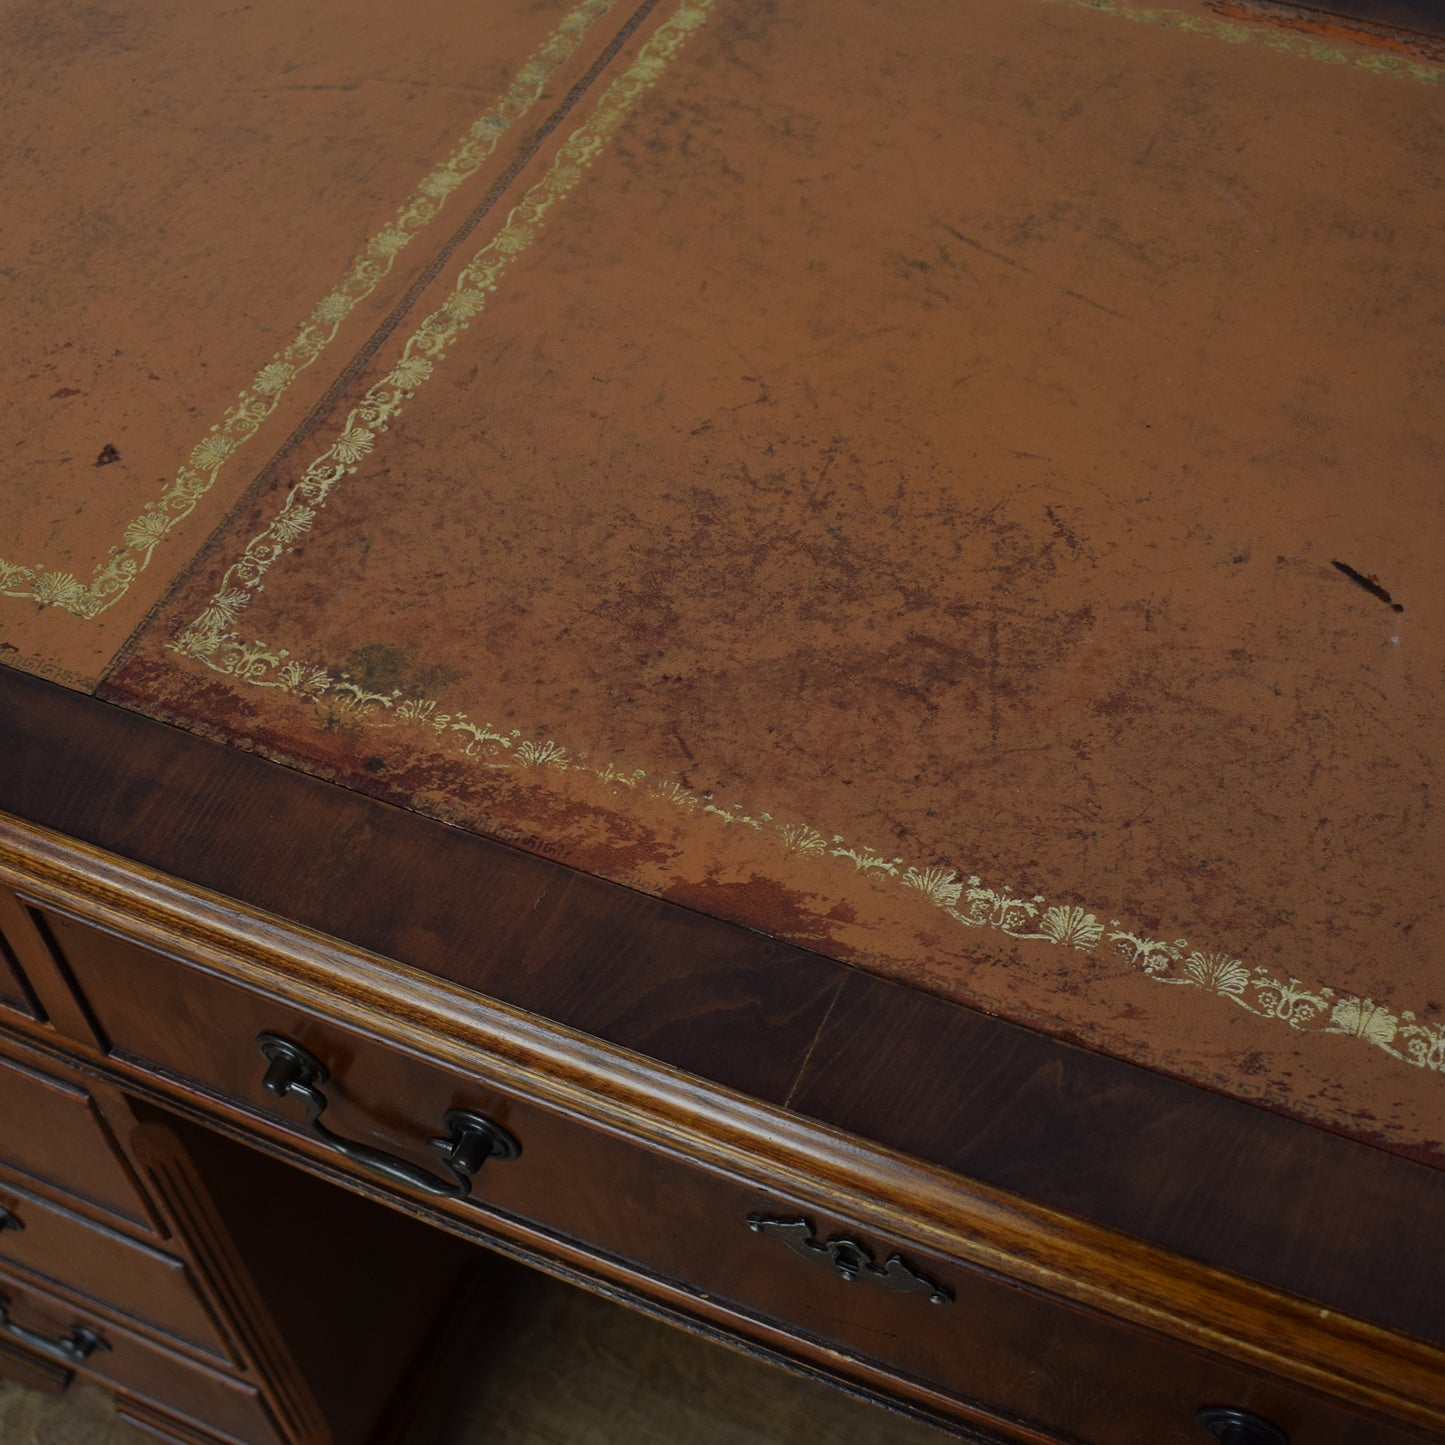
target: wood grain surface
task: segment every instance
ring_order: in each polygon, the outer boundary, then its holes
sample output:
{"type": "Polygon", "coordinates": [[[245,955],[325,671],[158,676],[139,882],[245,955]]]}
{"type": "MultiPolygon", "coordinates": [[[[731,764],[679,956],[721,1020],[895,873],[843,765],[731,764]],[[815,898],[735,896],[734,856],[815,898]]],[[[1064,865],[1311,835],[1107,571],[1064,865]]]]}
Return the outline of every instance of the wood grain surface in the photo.
{"type": "Polygon", "coordinates": [[[1036,1035],[881,980],[856,975],[848,979],[790,1099],[790,1108],[863,1137],[885,1139],[895,1147],[1195,1259],[1212,1263],[1445,1345],[1445,1262],[1432,1244],[1445,1204],[1445,1181],[1440,1172],[1159,1075],[1063,1044],[1042,1047],[1036,1035]]]}
{"type": "MultiPolygon", "coordinates": [[[[466,1076],[491,1079],[500,1089],[716,1174],[825,1211],[848,1227],[1008,1279],[1063,1304],[1144,1330],[1148,1336],[1176,1341],[1232,1367],[1241,1362],[1391,1418],[1435,1425],[1445,1418],[1440,1350],[1319,1303],[1314,1281],[1299,1280],[1300,1298],[1164,1252],[1086,1221],[742,1097],[493,1002],[482,1008],[463,988],[173,883],[26,825],[9,824],[0,874],[47,910],[58,909],[168,954],[193,958],[209,972],[402,1047],[466,1076]]],[[[835,1352],[805,1345],[792,1327],[727,1303],[725,1298],[631,1266],[514,1214],[425,1208],[329,1160],[324,1150],[294,1147],[295,1130],[116,1051],[103,1067],[129,1091],[277,1152],[316,1171],[553,1270],[573,1271],[654,1311],[675,1314],[704,1329],[748,1336],[762,1347],[836,1373],[835,1352]]],[[[865,1356],[842,1369],[855,1385],[905,1397],[915,1408],[952,1413],[956,1397],[865,1356]]],[[[607,1209],[629,1209],[637,1191],[626,1190],[607,1209]]],[[[1218,1239],[1201,1231],[1201,1249],[1220,1251],[1218,1239]]],[[[1392,1288],[1414,1291],[1414,1276],[1394,1279],[1392,1288]]],[[[1316,1422],[1333,1440],[1341,1425],[1316,1422]]],[[[1306,1407],[1280,1398],[1293,1417],[1306,1407]]]]}
{"type": "Polygon", "coordinates": [[[781,1102],[846,970],[831,961],[431,821],[0,667],[0,808],[280,916],[429,970],[466,987],[762,1098],[781,1102]]]}
{"type": "MultiPolygon", "coordinates": [[[[18,858],[37,898],[67,899],[144,940],[146,914],[157,919],[150,938],[235,967],[259,945],[276,960],[252,979],[383,1032],[403,1027],[434,1056],[506,1058],[510,1077],[527,1051],[550,1060],[525,1088],[585,1113],[618,1091],[622,1055],[591,1063],[584,1035],[637,1051],[629,1101],[613,1119],[629,1129],[674,1097],[702,1159],[732,1130],[757,1138],[759,1126],[732,1106],[701,1123],[707,1087],[722,1085],[846,1130],[845,1136],[904,1153],[1207,1265],[1426,1339],[1445,1342],[1431,1271],[1440,1267],[1420,1232],[1441,1211],[1439,1174],[1287,1119],[864,977],[821,957],[801,955],[817,983],[807,1012],[798,1014],[795,970],[774,967],[780,945],[360,797],[22,675],[0,672],[0,807],[221,893],[214,905],[122,866],[54,853],[29,836],[18,858]],[[530,1024],[530,1045],[482,1043],[471,982],[456,961],[479,937],[467,909],[450,906],[458,880],[472,878],[476,892],[516,900],[555,950],[530,973],[530,955],[491,950],[491,997],[572,1001],[544,1017],[581,1033],[562,1055],[530,1024]],[[588,967],[593,914],[600,913],[637,998],[566,989],[571,970],[588,967]],[[698,995],[667,987],[679,966],[678,936],[696,945],[680,958],[755,990],[750,1004],[720,986],[728,1006],[698,1018],[698,995]],[[225,898],[321,929],[312,943],[293,928],[247,921],[225,898]],[[680,1094],[656,1065],[684,1066],[700,1081],[680,1094]],[[338,939],[405,966],[401,974],[347,951],[338,939]],[[257,828],[267,816],[280,849],[258,844],[257,828]],[[394,906],[399,880],[413,879],[404,915],[394,906]],[[560,926],[551,911],[577,908],[580,891],[588,904],[560,926]],[[418,911],[436,925],[423,932],[405,926],[418,911]],[[366,848],[334,847],[338,832],[366,848]],[[579,1088],[556,1091],[569,1072],[579,1088]]],[[[779,1115],[763,1126],[772,1159],[798,1148],[779,1115]]],[[[521,922],[495,910],[503,939],[521,922]]],[[[850,1172],[842,1163],[825,1188],[836,1192],[850,1172]]]]}

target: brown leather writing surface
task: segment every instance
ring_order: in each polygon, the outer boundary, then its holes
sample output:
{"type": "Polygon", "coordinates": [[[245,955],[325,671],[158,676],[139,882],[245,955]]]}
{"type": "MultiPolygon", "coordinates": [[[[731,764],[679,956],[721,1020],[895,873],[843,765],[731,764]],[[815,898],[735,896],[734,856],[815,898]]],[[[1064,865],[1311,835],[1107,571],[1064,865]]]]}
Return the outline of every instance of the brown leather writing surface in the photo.
{"type": "Polygon", "coordinates": [[[13,659],[81,683],[96,677],[178,566],[242,494],[270,453],[264,438],[292,427],[467,216],[449,197],[463,178],[492,178],[514,129],[532,125],[544,94],[571,83],[605,41],[594,28],[607,4],[437,7],[406,16],[386,5],[185,4],[148,0],[124,5],[23,3],[6,7],[0,26],[6,97],[4,309],[10,341],[0,362],[9,418],[4,518],[0,531],[0,596],[31,605],[13,659]],[[172,555],[152,568],[157,546],[172,555]]]}
{"type": "MultiPolygon", "coordinates": [[[[934,3],[909,8],[684,0],[623,9],[598,2],[577,12],[489,8],[468,111],[426,86],[430,130],[360,98],[355,124],[404,137],[368,198],[331,207],[339,252],[373,254],[413,196],[446,200],[239,455],[135,583],[99,611],[10,573],[3,636],[17,654],[103,680],[101,695],[947,996],[1426,1158],[1438,1150],[1445,1021],[1438,964],[1440,831],[1430,803],[1440,752],[1440,239],[1443,70],[1409,49],[1294,31],[1196,6],[934,3]],[[448,151],[477,130],[496,145],[470,170],[448,151]],[[494,98],[530,84],[522,119],[494,98]]],[[[217,302],[219,350],[188,342],[235,390],[302,318],[336,292],[317,250],[304,266],[262,266],[269,297],[244,313],[236,279],[217,302]]],[[[268,222],[234,199],[209,220],[187,213],[199,246],[239,278],[268,222]]],[[[43,468],[5,503],[40,554],[67,483],[43,468]]],[[[198,468],[166,412],[132,400],[175,466],[198,468]]],[[[326,60],[337,77],[365,74],[366,47],[349,37],[326,60]]],[[[347,113],[313,136],[322,167],[354,129],[347,113]]],[[[453,44],[397,24],[396,51],[453,44]]],[[[146,309],[140,287],[115,292],[118,315],[146,309]]],[[[145,56],[184,50],[168,33],[145,56]]]]}

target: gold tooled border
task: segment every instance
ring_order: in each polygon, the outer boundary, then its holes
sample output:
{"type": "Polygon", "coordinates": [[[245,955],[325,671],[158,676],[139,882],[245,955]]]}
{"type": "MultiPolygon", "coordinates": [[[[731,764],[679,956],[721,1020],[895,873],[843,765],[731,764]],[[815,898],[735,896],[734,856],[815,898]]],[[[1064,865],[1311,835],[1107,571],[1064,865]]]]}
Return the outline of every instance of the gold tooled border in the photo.
{"type": "Polygon", "coordinates": [[[554,206],[570,192],[640,94],[649,88],[709,11],[713,0],[682,0],[675,15],[660,26],[632,64],[604,93],[593,116],[563,143],[546,174],[528,190],[497,233],[460,273],[450,296],[407,339],[401,358],[349,413],[337,438],[290,489],[278,514],[227,571],[211,602],[171,647],[250,686],[274,688],[342,715],[358,725],[412,728],[487,769],[581,771],[617,791],[633,790],[725,827],[749,827],[792,854],[854,869],[883,883],[910,890],[959,925],[1093,955],[1101,948],[1125,959],[1144,980],[1208,994],[1300,1033],[1340,1035],[1362,1041],[1400,1064],[1445,1073],[1445,1024],[1272,969],[1186,938],[1156,939],[1089,908],[984,883],[980,872],[889,857],[810,824],[719,803],[670,779],[610,762],[599,767],[553,739],[522,738],[520,730],[475,723],[465,712],[442,712],[433,699],[372,692],[350,678],[258,642],[242,643],[234,626],[271,566],[311,528],[330,491],[363,459],[477,314],[513,260],[531,244],[554,206]]]}
{"type": "Polygon", "coordinates": [[[0,596],[61,608],[83,619],[94,619],[125,594],[134,578],[148,565],[155,548],[210,490],[232,455],[262,427],[299,374],[313,364],[329,346],[348,315],[387,277],[398,255],[438,216],[450,195],[492,155],[500,139],[541,97],[546,81],[576,51],[588,29],[611,9],[615,0],[582,0],[520,69],[497,103],[475,121],[456,149],[425,176],[388,223],[368,240],[347,273],[318,301],[289,343],[262,368],[226,414],[193,449],[165,492],[132,520],[87,584],[68,572],[0,561],[0,596]]]}
{"type": "MultiPolygon", "coordinates": [[[[389,273],[396,256],[440,211],[448,194],[482,164],[506,130],[534,104],[547,77],[573,53],[588,27],[610,9],[614,0],[583,0],[520,71],[498,105],[476,121],[458,149],[425,178],[390,223],[370,239],[347,275],[318,302],[291,342],[262,369],[223,419],[195,447],[165,493],[136,516],[87,584],[68,572],[0,561],[0,595],[63,609],[81,618],[93,619],[123,596],[136,576],[147,567],[157,544],[211,489],[230,456],[269,418],[297,374],[311,365],[328,346],[348,313],[389,273]]],[[[1434,85],[1445,84],[1445,67],[1305,35],[1167,8],[1135,6],[1124,0],[1047,0],[1136,22],[1288,53],[1297,57],[1434,85]]]]}
{"type": "Polygon", "coordinates": [[[1095,955],[1102,951],[1123,957],[1145,980],[1209,993],[1259,1017],[1288,1025],[1296,1034],[1321,1033],[1360,1039],[1401,1064],[1445,1074],[1445,1024],[1348,991],[1305,981],[1290,972],[1248,965],[1231,951],[1191,943],[1186,937],[1156,939],[1101,911],[986,883],[978,872],[891,857],[816,826],[736,804],[721,805],[710,792],[698,793],[669,778],[612,761],[599,765],[554,738],[525,738],[519,729],[476,722],[464,711],[443,711],[433,699],[372,691],[351,678],[259,642],[243,645],[233,633],[217,640],[185,638],[174,648],[249,686],[277,689],[355,726],[410,729],[432,744],[492,771],[580,773],[598,779],[620,796],[626,792],[658,800],[722,827],[751,829],[787,853],[854,869],[882,884],[910,890],[959,925],[1095,955]]]}
{"type": "Polygon", "coordinates": [[[363,460],[477,315],[482,312],[504,273],[535,239],[554,207],[578,185],[584,172],[639,97],[654,84],[689,36],[708,16],[713,0],[682,0],[675,14],[657,28],[625,71],[608,85],[591,116],[562,143],[544,175],[526,191],[497,232],[462,269],[448,298],[419,324],[405,342],[400,359],[349,411],[334,442],[310,464],[288,492],[275,518],[248,542],[240,558],[228,568],[209,604],[173,645],[175,650],[213,665],[235,645],[233,628],[272,565],[312,527],[331,490],[363,460]]]}

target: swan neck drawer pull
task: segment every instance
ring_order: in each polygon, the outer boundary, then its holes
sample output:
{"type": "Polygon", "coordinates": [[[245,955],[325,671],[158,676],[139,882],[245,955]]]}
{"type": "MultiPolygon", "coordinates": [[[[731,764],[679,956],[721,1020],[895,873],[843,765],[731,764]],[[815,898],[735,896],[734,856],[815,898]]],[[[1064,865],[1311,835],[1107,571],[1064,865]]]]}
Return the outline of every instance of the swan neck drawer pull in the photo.
{"type": "Polygon", "coordinates": [[[953,1292],[915,1272],[896,1254],[889,1256],[882,1265],[876,1264],[871,1252],[852,1239],[837,1236],[821,1243],[815,1238],[812,1225],[805,1219],[782,1220],[750,1215],[746,1221],[748,1229],[756,1233],[775,1236],[801,1257],[829,1264],[844,1282],[863,1281],[891,1291],[922,1294],[933,1304],[947,1304],[953,1301],[953,1292]]]}
{"type": "Polygon", "coordinates": [[[110,1346],[95,1332],[83,1326],[75,1325],[67,1336],[55,1339],[17,1324],[9,1317],[9,1298],[0,1294],[0,1335],[10,1338],[53,1360],[73,1365],[82,1363],[97,1351],[109,1350],[110,1346]]]}
{"type": "Polygon", "coordinates": [[[1236,1407],[1204,1407],[1198,1411],[1196,1418],[1200,1426],[1222,1445],[1290,1445],[1284,1432],[1267,1420],[1236,1407]]]}
{"type": "Polygon", "coordinates": [[[330,1075],[324,1065],[304,1048],[278,1034],[262,1033],[255,1041],[268,1066],[262,1083],[266,1091],[279,1099],[298,1099],[304,1107],[309,1131],[332,1150],[367,1172],[407,1189],[435,1198],[466,1199],[471,1192],[472,1177],[488,1159],[509,1160],[520,1155],[520,1145],[507,1131],[485,1116],[464,1110],[450,1109],[443,1117],[443,1127],[449,1131],[448,1137],[428,1139],[427,1148],[436,1156],[449,1177],[445,1179],[396,1156],[336,1134],[321,1121],[329,1102],[321,1088],[330,1075]]]}

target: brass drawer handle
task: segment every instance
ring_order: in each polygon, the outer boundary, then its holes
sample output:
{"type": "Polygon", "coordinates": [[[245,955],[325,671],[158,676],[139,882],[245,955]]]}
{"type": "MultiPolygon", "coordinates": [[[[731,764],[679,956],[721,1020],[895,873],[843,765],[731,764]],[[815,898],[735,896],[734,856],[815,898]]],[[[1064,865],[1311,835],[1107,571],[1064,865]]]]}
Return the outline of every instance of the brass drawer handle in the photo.
{"type": "Polygon", "coordinates": [[[888,1290],[926,1295],[931,1303],[941,1305],[953,1302],[952,1291],[917,1273],[896,1254],[891,1255],[881,1266],[875,1263],[872,1253],[854,1240],[837,1236],[823,1243],[816,1240],[812,1227],[806,1219],[781,1220],[751,1214],[745,1222],[752,1232],[776,1236],[799,1256],[829,1264],[845,1282],[862,1280],[888,1290]]]}
{"type": "Polygon", "coordinates": [[[81,1364],[98,1350],[107,1350],[111,1347],[94,1331],[80,1325],[73,1326],[69,1334],[57,1340],[15,1323],[9,1316],[9,1298],[0,1293],[0,1334],[7,1336],[50,1358],[66,1364],[81,1364]]]}
{"type": "Polygon", "coordinates": [[[1196,1417],[1198,1424],[1222,1445],[1290,1445],[1284,1432],[1267,1420],[1243,1410],[1232,1407],[1206,1407],[1199,1410],[1196,1417]]]}
{"type": "Polygon", "coordinates": [[[278,1035],[263,1032],[255,1041],[268,1066],[262,1083],[267,1092],[278,1098],[298,1097],[304,1105],[307,1123],[312,1134],[355,1165],[394,1184],[435,1198],[466,1199],[471,1192],[472,1177],[488,1159],[512,1160],[520,1154],[520,1145],[506,1130],[484,1116],[464,1110],[449,1110],[442,1119],[450,1137],[428,1139],[428,1148],[436,1154],[450,1178],[446,1180],[393,1155],[334,1133],[320,1119],[329,1102],[320,1087],[330,1077],[324,1065],[304,1048],[278,1035]]]}

